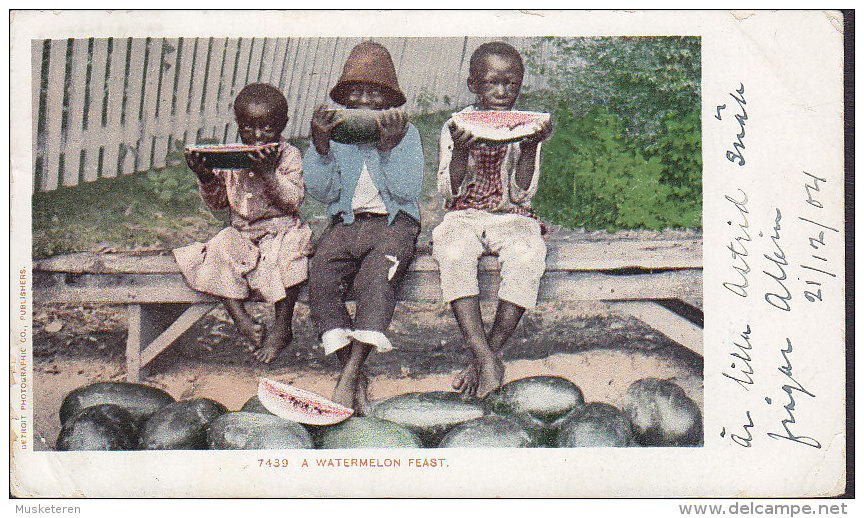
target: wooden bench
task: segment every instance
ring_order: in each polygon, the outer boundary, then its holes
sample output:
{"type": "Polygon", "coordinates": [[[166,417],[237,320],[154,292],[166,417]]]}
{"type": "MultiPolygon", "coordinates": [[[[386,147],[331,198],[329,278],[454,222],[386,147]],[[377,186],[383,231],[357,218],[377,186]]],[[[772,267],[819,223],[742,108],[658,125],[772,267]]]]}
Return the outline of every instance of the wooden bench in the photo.
{"type": "MultiPolygon", "coordinates": [[[[547,269],[542,280],[539,297],[541,302],[603,301],[619,313],[636,317],[673,340],[702,355],[702,328],[682,314],[694,312],[702,316],[702,239],[656,240],[578,240],[568,235],[547,239],[547,269]],[[664,301],[675,301],[689,311],[680,311],[664,301]]],[[[37,261],[33,265],[35,303],[107,303],[127,305],[128,310],[128,333],[126,355],[128,381],[140,381],[142,369],[215,306],[215,298],[190,289],[182,277],[170,251],[151,252],[97,253],[88,252],[63,255],[37,261]]],[[[437,302],[441,300],[438,266],[427,251],[421,251],[410,268],[400,294],[400,300],[437,302]]],[[[498,286],[498,258],[486,256],[481,259],[479,276],[482,299],[495,298],[498,286]]]]}

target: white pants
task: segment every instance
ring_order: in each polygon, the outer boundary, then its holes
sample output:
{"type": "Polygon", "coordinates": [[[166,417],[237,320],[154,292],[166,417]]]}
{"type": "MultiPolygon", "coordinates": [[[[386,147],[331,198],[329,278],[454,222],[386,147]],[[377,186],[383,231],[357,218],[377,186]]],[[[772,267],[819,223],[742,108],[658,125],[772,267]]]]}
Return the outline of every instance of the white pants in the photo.
{"type": "Polygon", "coordinates": [[[478,276],[478,260],[485,253],[493,253],[499,256],[501,279],[498,298],[531,310],[536,304],[540,281],[545,269],[546,248],[538,220],[521,215],[506,213],[494,213],[473,209],[448,212],[433,232],[433,254],[439,265],[442,291],[445,302],[451,302],[460,298],[479,295],[478,276]]]}

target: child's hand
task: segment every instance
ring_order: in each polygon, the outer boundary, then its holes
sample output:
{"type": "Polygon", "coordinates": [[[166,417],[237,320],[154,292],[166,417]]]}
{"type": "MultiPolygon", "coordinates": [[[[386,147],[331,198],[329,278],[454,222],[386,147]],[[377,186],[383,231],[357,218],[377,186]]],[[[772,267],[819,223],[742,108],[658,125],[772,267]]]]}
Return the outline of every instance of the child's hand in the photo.
{"type": "Polygon", "coordinates": [[[479,138],[471,133],[470,131],[463,129],[457,127],[454,122],[450,122],[449,128],[454,145],[454,150],[461,148],[466,150],[474,145],[478,142],[479,138]]]}
{"type": "Polygon", "coordinates": [[[378,149],[385,152],[393,149],[400,143],[407,130],[407,117],[404,111],[397,109],[385,110],[377,121],[380,137],[377,145],[378,149]]]}
{"type": "Polygon", "coordinates": [[[547,120],[542,123],[536,124],[537,128],[536,132],[533,134],[520,141],[520,145],[525,146],[535,146],[540,142],[546,139],[552,135],[554,129],[551,120],[547,120]]]}
{"type": "Polygon", "coordinates": [[[311,132],[312,142],[319,154],[324,155],[328,154],[330,149],[330,134],[333,128],[342,122],[341,118],[336,116],[336,111],[327,108],[323,103],[315,109],[311,122],[311,132]]]}
{"type": "Polygon", "coordinates": [[[256,171],[262,173],[272,173],[275,169],[278,163],[279,157],[278,146],[278,142],[266,144],[255,151],[247,153],[253,165],[252,168],[256,171]]]}
{"type": "Polygon", "coordinates": [[[206,165],[206,158],[202,156],[200,152],[185,149],[184,154],[187,164],[191,170],[195,173],[202,182],[208,182],[212,180],[214,176],[211,169],[206,165]]]}

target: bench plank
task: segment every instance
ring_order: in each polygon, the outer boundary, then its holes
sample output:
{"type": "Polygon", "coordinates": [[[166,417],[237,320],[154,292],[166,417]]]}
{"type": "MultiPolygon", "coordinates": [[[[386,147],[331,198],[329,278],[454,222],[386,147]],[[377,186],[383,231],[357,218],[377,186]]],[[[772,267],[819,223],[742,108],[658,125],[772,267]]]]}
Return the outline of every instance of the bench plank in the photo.
{"type": "MultiPolygon", "coordinates": [[[[662,241],[644,241],[638,240],[614,242],[579,242],[548,240],[547,270],[588,270],[592,271],[634,268],[653,269],[702,268],[702,243],[698,240],[662,241]]],[[[62,255],[36,261],[33,266],[34,271],[78,273],[175,273],[179,271],[171,251],[159,251],[112,253],[85,252],[62,255]]],[[[427,253],[416,256],[411,266],[410,271],[438,271],[437,262],[427,253]]],[[[480,270],[499,271],[497,259],[492,256],[485,256],[480,263],[480,270]]]]}
{"type": "Polygon", "coordinates": [[[613,309],[623,314],[632,316],[645,323],[656,330],[662,333],[672,340],[703,356],[703,333],[701,328],[666,308],[656,303],[644,301],[624,301],[612,303],[613,309]]]}
{"type": "MultiPolygon", "coordinates": [[[[84,302],[123,304],[160,303],[191,303],[214,302],[214,297],[192,290],[186,283],[181,274],[84,274],[74,275],[42,273],[34,276],[35,300],[46,303],[80,303],[84,302]]],[[[699,269],[682,269],[656,272],[618,275],[596,272],[547,271],[541,281],[539,301],[627,300],[658,299],[701,300],[702,288],[702,275],[699,269]]],[[[400,290],[399,300],[422,302],[441,301],[440,279],[438,271],[409,271],[400,290]]],[[[496,296],[500,280],[496,272],[482,271],[478,277],[482,299],[490,299],[496,296]]]]}

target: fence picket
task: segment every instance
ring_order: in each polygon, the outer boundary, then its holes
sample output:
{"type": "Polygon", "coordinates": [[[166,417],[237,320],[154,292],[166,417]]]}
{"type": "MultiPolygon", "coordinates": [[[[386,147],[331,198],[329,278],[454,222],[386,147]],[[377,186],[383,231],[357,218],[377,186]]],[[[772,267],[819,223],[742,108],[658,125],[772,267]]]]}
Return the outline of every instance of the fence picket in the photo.
{"type": "Polygon", "coordinates": [[[211,39],[195,38],[195,56],[193,61],[192,78],[192,85],[189,91],[189,97],[186,105],[187,119],[185,138],[186,144],[193,144],[197,142],[200,128],[199,122],[201,119],[201,109],[200,104],[204,86],[204,80],[207,73],[206,61],[210,46],[211,39]]]}
{"type": "Polygon", "coordinates": [[[226,41],[225,46],[225,55],[220,78],[219,89],[217,115],[217,120],[213,122],[217,127],[215,136],[222,142],[228,142],[228,135],[230,126],[233,121],[233,112],[232,108],[234,98],[238,92],[234,90],[233,81],[238,56],[239,40],[232,38],[226,41]]]}
{"type": "Polygon", "coordinates": [[[67,40],[51,40],[50,47],[48,79],[46,101],[46,147],[44,165],[42,177],[43,190],[52,190],[57,188],[60,169],[61,149],[61,130],[63,110],[67,40]]]}
{"type": "Polygon", "coordinates": [[[140,116],[140,105],[144,89],[144,73],[145,55],[147,51],[148,40],[132,38],[131,43],[131,50],[129,60],[129,70],[127,78],[126,97],[123,108],[124,134],[121,165],[117,174],[126,174],[135,172],[138,153],[138,143],[140,136],[141,121],[140,116]]]}
{"type": "Polygon", "coordinates": [[[64,133],[62,150],[64,158],[64,171],[62,182],[63,186],[73,186],[78,184],[80,168],[80,155],[82,147],[83,121],[87,83],[87,72],[89,55],[89,43],[87,39],[73,39],[70,73],[67,77],[68,102],[67,107],[67,122],[64,133]]]}
{"type": "Polygon", "coordinates": [[[120,150],[124,140],[124,129],[122,123],[122,118],[124,95],[125,73],[129,39],[111,39],[111,51],[108,84],[108,100],[103,138],[105,148],[102,177],[116,177],[120,172],[120,150]]]}
{"type": "Polygon", "coordinates": [[[31,44],[31,69],[33,77],[31,82],[32,94],[32,102],[31,106],[32,116],[32,155],[34,168],[33,189],[38,190],[40,186],[36,183],[40,181],[44,166],[36,166],[44,161],[44,139],[42,135],[45,131],[40,132],[40,114],[42,114],[42,80],[41,76],[44,46],[44,42],[34,40],[31,44]]]}
{"type": "Polygon", "coordinates": [[[160,72],[162,68],[164,46],[162,38],[154,38],[149,41],[146,67],[145,84],[142,101],[138,114],[141,122],[137,144],[136,167],[132,172],[146,170],[151,167],[154,133],[157,128],[155,121],[157,106],[157,97],[160,80],[160,72]]]}
{"type": "Polygon", "coordinates": [[[265,38],[252,38],[252,48],[250,58],[250,63],[245,82],[245,84],[255,83],[259,82],[259,76],[261,67],[261,63],[265,38]]]}
{"type": "Polygon", "coordinates": [[[180,38],[178,42],[178,51],[179,67],[175,80],[177,86],[172,99],[171,122],[173,137],[185,143],[189,143],[187,122],[189,117],[187,110],[189,103],[193,69],[195,61],[196,38],[180,38]]]}
{"type": "Polygon", "coordinates": [[[157,107],[155,112],[156,140],[153,152],[153,162],[151,167],[160,168],[166,166],[166,157],[172,145],[171,109],[174,87],[174,79],[177,72],[177,63],[179,48],[178,38],[168,38],[163,40],[162,69],[162,74],[157,101],[157,107]]]}
{"type": "Polygon", "coordinates": [[[294,108],[293,113],[289,123],[290,129],[289,134],[296,135],[301,131],[302,123],[300,120],[302,116],[302,102],[306,97],[306,93],[305,89],[308,85],[308,74],[311,68],[310,61],[314,61],[314,52],[317,47],[317,39],[303,40],[299,43],[298,54],[297,63],[292,71],[292,84],[294,87],[291,104],[294,108]]]}
{"type": "Polygon", "coordinates": [[[209,138],[221,138],[222,134],[217,134],[219,110],[218,97],[218,88],[220,80],[220,74],[224,57],[224,51],[226,42],[226,38],[220,38],[211,41],[211,53],[210,60],[205,87],[206,90],[203,103],[201,126],[203,128],[203,135],[209,138]]]}
{"type": "MultiPolygon", "coordinates": [[[[328,84],[330,79],[329,74],[332,58],[336,43],[336,38],[321,38],[315,56],[312,67],[309,72],[309,80],[302,103],[299,104],[297,127],[294,135],[301,136],[308,136],[308,130],[314,108],[314,103],[320,92],[327,90],[333,86],[328,84]]],[[[335,85],[336,78],[333,82],[335,85]]]]}
{"type": "MultiPolygon", "coordinates": [[[[233,73],[231,102],[247,83],[246,79],[249,69],[250,57],[252,50],[252,38],[240,38],[237,54],[237,65],[233,73]]],[[[226,139],[226,142],[239,142],[239,136],[236,124],[232,118],[229,122],[229,126],[226,139]]]]}
{"type": "Polygon", "coordinates": [[[274,38],[271,45],[268,46],[268,54],[263,59],[263,63],[268,67],[262,75],[262,81],[279,88],[279,82],[281,73],[285,65],[285,53],[288,41],[288,38],[274,38]]]}
{"type": "Polygon", "coordinates": [[[81,145],[85,151],[84,160],[84,181],[89,182],[97,179],[100,173],[100,155],[104,155],[104,131],[102,123],[105,108],[105,96],[107,91],[108,65],[108,44],[107,39],[94,39],[91,60],[90,82],[88,88],[87,122],[81,145]]]}

